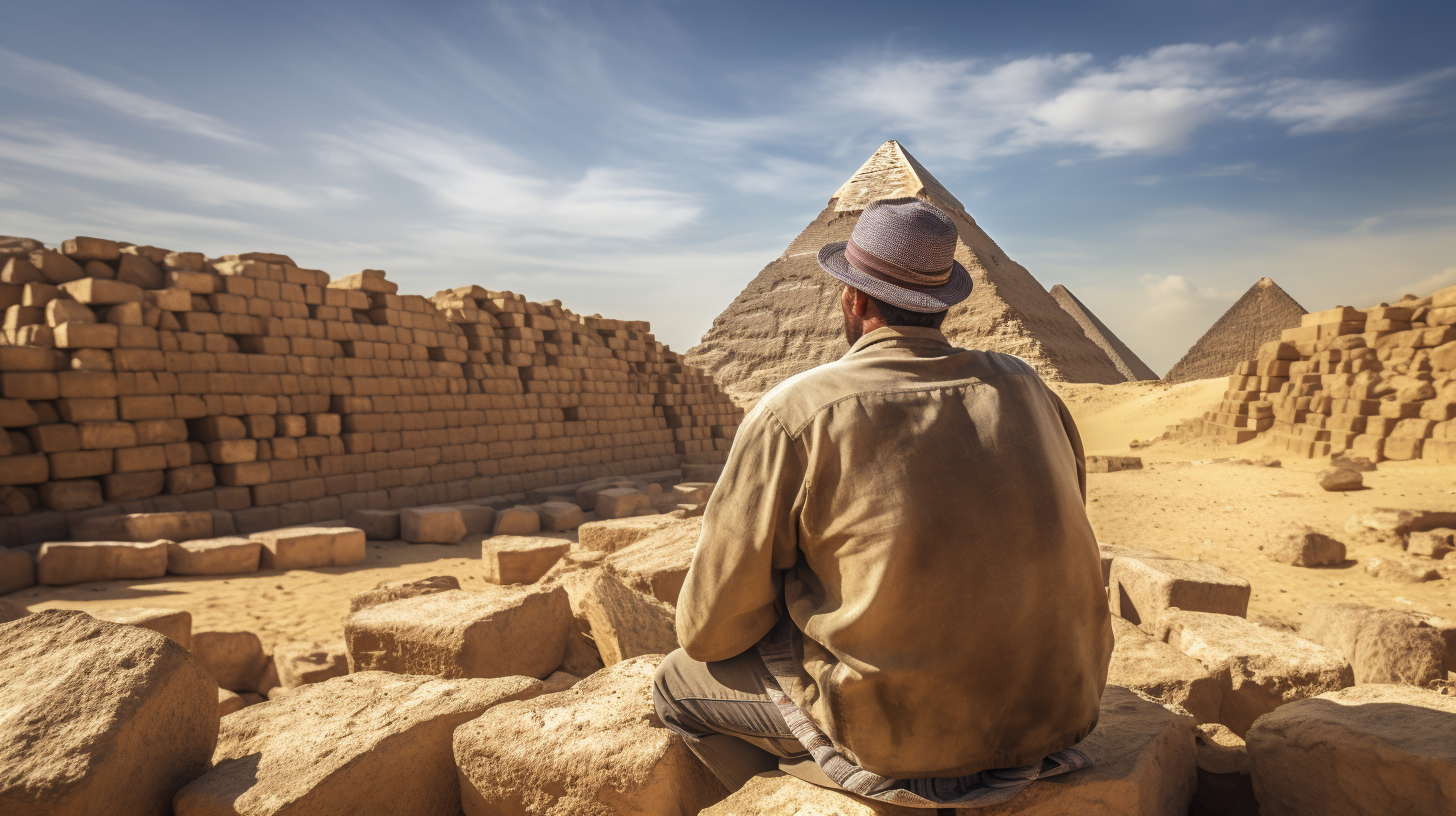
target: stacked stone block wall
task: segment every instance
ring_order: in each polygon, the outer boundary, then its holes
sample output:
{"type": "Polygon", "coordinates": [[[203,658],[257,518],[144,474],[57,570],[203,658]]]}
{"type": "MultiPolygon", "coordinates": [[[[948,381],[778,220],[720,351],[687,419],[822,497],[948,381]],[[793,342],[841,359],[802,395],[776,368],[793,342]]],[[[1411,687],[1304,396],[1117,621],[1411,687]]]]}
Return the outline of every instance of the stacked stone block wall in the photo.
{"type": "Polygon", "coordinates": [[[1238,365],[1218,409],[1203,416],[1202,434],[1241,444],[1268,430],[1279,449],[1307,459],[1346,452],[1376,461],[1424,459],[1440,463],[1456,463],[1456,286],[1426,297],[1365,309],[1342,307],[1305,315],[1300,327],[1284,330],[1280,340],[1263,345],[1256,358],[1238,365]]]}
{"type": "Polygon", "coordinates": [[[217,258],[79,237],[53,251],[25,239],[0,239],[0,304],[6,316],[0,340],[0,541],[11,546],[66,537],[67,523],[92,513],[211,509],[231,511],[241,532],[340,517],[353,508],[392,508],[491,496],[596,478],[723,462],[742,412],[707,378],[654,338],[647,323],[576,315],[556,301],[535,304],[519,295],[472,286],[425,296],[399,294],[382,272],[371,270],[332,281],[325,272],[300,268],[284,255],[253,253],[217,258]]]}

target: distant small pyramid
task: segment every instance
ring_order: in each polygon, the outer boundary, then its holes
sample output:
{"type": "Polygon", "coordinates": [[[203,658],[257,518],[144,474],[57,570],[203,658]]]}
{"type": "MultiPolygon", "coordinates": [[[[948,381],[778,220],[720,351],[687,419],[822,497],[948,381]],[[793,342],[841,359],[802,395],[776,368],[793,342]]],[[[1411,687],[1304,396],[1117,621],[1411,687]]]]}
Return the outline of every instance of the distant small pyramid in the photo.
{"type": "Polygon", "coordinates": [[[1095,315],[1063,285],[1057,283],[1049,292],[1058,303],[1082,328],[1086,336],[1106,353],[1113,365],[1130,381],[1155,380],[1161,379],[1095,315]]]}
{"type": "Polygon", "coordinates": [[[1261,345],[1279,339],[1283,330],[1300,326],[1302,316],[1308,312],[1269,277],[1263,277],[1223,314],[1164,377],[1165,382],[1174,383],[1227,376],[1239,363],[1255,357],[1261,345]]]}
{"type": "Polygon", "coordinates": [[[956,346],[1009,353],[1023,358],[1048,380],[1108,383],[1124,382],[1126,378],[1028,271],[1013,261],[978,227],[961,203],[895,140],[884,143],[833,195],[825,208],[775,260],[769,263],[716,319],[699,344],[684,355],[686,361],[707,371],[741,405],[747,405],[788,376],[838,358],[847,350],[838,300],[843,284],[818,268],[816,254],[824,244],[848,239],[859,216],[872,201],[916,196],[944,210],[957,223],[959,240],[955,256],[971,274],[975,285],[970,298],[950,310],[942,330],[956,346]]]}

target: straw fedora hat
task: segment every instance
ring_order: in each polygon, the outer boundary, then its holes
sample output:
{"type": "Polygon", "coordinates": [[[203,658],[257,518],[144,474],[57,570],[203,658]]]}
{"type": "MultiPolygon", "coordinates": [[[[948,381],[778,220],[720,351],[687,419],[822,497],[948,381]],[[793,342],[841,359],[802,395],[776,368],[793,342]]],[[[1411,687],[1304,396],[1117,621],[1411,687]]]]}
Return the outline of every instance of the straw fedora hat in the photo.
{"type": "Polygon", "coordinates": [[[817,255],[818,265],[832,276],[877,299],[906,310],[923,313],[941,312],[965,299],[972,291],[972,281],[966,269],[953,258],[959,234],[955,223],[945,212],[918,198],[901,198],[873,202],[860,215],[849,240],[825,245],[817,255]]]}

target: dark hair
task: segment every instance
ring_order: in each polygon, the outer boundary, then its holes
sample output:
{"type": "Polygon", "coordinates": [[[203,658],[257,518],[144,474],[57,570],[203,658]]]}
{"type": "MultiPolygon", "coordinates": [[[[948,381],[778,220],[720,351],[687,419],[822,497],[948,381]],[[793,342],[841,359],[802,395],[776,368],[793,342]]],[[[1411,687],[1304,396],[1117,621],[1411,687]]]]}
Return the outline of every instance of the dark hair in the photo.
{"type": "Polygon", "coordinates": [[[881,317],[887,326],[902,326],[932,328],[939,329],[946,317],[947,311],[928,313],[915,312],[892,305],[871,296],[866,295],[875,305],[881,317]]]}

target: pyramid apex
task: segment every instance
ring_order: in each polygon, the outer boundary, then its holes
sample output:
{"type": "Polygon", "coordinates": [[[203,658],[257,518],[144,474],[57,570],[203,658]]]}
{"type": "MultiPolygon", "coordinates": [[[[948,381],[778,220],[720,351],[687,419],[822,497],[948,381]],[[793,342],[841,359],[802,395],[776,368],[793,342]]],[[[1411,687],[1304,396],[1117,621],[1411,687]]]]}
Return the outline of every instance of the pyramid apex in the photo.
{"type": "Polygon", "coordinates": [[[915,197],[924,199],[942,209],[965,214],[964,206],[896,140],[889,140],[880,146],[875,152],[839,189],[830,199],[837,211],[863,211],[872,201],[895,198],[915,197]]]}

